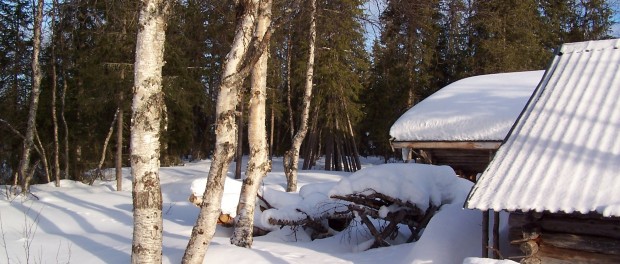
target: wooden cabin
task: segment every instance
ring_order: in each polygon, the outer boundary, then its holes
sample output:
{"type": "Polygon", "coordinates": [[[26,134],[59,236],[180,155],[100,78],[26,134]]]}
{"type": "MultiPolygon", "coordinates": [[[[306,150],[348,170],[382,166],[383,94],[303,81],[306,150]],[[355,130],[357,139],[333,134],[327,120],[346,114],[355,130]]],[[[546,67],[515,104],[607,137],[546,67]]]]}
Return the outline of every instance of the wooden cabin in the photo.
{"type": "Polygon", "coordinates": [[[415,155],[403,155],[405,160],[410,159],[415,159],[419,162],[440,165],[449,165],[460,175],[475,180],[475,176],[484,171],[498,148],[503,141],[542,78],[544,71],[530,71],[483,75],[463,79],[448,85],[414,106],[401,116],[390,129],[391,141],[393,147],[415,155]]]}
{"type": "Polygon", "coordinates": [[[500,211],[504,210],[510,212],[510,240],[523,251],[522,263],[620,263],[620,99],[620,39],[565,44],[560,48],[535,92],[499,150],[470,193],[465,207],[471,209],[500,211]]]}

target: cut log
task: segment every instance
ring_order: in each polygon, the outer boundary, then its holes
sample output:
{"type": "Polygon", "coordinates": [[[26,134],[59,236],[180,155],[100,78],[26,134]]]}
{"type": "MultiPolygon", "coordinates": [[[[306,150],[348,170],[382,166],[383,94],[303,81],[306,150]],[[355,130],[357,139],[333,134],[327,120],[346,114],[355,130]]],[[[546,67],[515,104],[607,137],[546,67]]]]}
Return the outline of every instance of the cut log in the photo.
{"type": "Polygon", "coordinates": [[[539,249],[539,247],[536,241],[530,240],[521,244],[520,247],[521,251],[527,256],[533,256],[538,253],[539,249]]]}
{"type": "Polygon", "coordinates": [[[200,203],[201,204],[203,199],[202,198],[201,196],[196,196],[196,195],[192,193],[187,200],[196,206],[200,207],[200,203]]]}
{"type": "Polygon", "coordinates": [[[229,215],[231,214],[227,214],[221,213],[219,217],[218,216],[217,224],[226,227],[230,227],[234,226],[234,218],[229,215]]]}

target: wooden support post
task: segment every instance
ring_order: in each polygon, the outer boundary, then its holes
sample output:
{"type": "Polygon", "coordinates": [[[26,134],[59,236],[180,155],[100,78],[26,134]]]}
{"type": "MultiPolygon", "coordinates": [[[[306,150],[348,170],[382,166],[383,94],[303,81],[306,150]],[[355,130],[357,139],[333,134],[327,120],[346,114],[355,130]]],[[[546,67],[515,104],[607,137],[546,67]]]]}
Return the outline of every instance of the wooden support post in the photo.
{"type": "Polygon", "coordinates": [[[500,257],[499,253],[500,248],[499,241],[499,228],[500,216],[499,212],[494,211],[493,232],[493,258],[495,259],[499,259],[500,257]]]}
{"type": "Polygon", "coordinates": [[[489,254],[488,255],[488,250],[489,242],[488,244],[489,232],[489,211],[487,210],[488,211],[483,211],[482,228],[482,258],[488,258],[489,254]]]}

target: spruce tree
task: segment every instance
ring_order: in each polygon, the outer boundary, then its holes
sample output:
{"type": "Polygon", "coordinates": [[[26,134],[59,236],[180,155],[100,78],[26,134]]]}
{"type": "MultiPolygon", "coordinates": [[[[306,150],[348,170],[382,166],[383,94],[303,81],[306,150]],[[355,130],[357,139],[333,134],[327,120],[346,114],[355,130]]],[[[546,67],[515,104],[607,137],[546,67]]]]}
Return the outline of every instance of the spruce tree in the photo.
{"type": "MultiPolygon", "coordinates": [[[[333,168],[326,167],[325,169],[348,170],[355,170],[356,156],[353,150],[353,143],[357,144],[357,140],[351,137],[351,127],[357,129],[357,124],[361,115],[361,106],[359,97],[363,90],[367,75],[369,60],[364,44],[363,28],[358,18],[362,18],[364,1],[358,0],[342,0],[338,1],[317,1],[317,45],[314,78],[316,95],[312,103],[316,108],[321,110],[314,113],[311,121],[318,118],[317,127],[309,128],[315,131],[317,138],[313,143],[318,144],[324,142],[326,151],[331,148],[329,136],[335,136],[333,160],[338,160],[333,168]]],[[[305,148],[313,148],[318,151],[319,146],[307,144],[305,148]]],[[[313,157],[305,155],[306,160],[313,157]]]]}
{"type": "Polygon", "coordinates": [[[515,0],[510,0],[508,4],[506,1],[473,1],[473,15],[470,19],[474,35],[472,39],[474,60],[473,74],[483,74],[514,71],[535,70],[542,69],[547,65],[550,54],[543,46],[539,37],[542,27],[541,18],[536,1],[532,0],[519,1],[515,0]]]}

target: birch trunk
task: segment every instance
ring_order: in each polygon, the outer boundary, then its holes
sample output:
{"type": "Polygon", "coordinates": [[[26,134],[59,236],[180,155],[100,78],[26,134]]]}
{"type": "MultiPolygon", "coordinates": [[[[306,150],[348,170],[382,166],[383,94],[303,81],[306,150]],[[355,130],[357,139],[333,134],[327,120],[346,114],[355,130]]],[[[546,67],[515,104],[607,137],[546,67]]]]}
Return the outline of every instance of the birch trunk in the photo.
{"type": "Polygon", "coordinates": [[[311,6],[310,15],[311,19],[310,26],[309,49],[308,66],[306,76],[305,88],[303,100],[303,106],[299,129],[293,139],[291,149],[285,153],[284,162],[284,169],[287,179],[287,192],[293,192],[297,191],[297,176],[299,156],[299,151],[308,129],[308,124],[310,105],[312,97],[313,75],[315,51],[316,29],[316,0],[311,0],[311,6]]]}
{"type": "Polygon", "coordinates": [[[257,11],[259,0],[245,0],[237,2],[237,10],[241,11],[236,28],[232,47],[224,62],[220,87],[216,105],[216,138],[214,154],[209,173],[205,190],[198,217],[183,257],[182,263],[202,264],[207,249],[214,234],[218,218],[221,211],[221,203],[225,179],[229,165],[233,158],[235,153],[237,130],[235,119],[235,111],[239,98],[239,92],[244,76],[240,72],[243,62],[247,55],[257,11]]]}
{"type": "Polygon", "coordinates": [[[39,57],[41,46],[42,23],[43,17],[43,0],[37,0],[36,13],[34,23],[33,45],[32,66],[32,88],[29,111],[25,136],[23,143],[23,150],[18,172],[21,180],[22,192],[29,192],[31,176],[33,175],[29,173],[29,166],[31,155],[31,150],[34,144],[34,139],[36,127],[36,117],[38,106],[42,76],[39,61],[39,57]]]}
{"type": "MultiPolygon", "coordinates": [[[[263,178],[271,168],[268,152],[266,125],[266,94],[268,51],[268,47],[263,51],[257,63],[253,66],[251,80],[251,88],[249,108],[248,131],[248,138],[250,149],[250,155],[248,165],[246,172],[246,177],[243,181],[237,211],[237,217],[234,232],[231,238],[231,243],[237,246],[251,248],[253,240],[254,214],[257,194],[260,183],[263,178]]],[[[260,3],[256,25],[257,41],[263,41],[263,37],[267,31],[271,22],[271,14],[272,0],[262,0],[260,3]]]]}
{"type": "Polygon", "coordinates": [[[130,142],[131,148],[131,162],[133,181],[133,187],[132,191],[134,212],[133,211],[134,223],[131,263],[162,263],[162,199],[159,175],[159,167],[161,126],[164,108],[164,100],[162,90],[162,74],[166,21],[171,2],[166,0],[142,0],[139,21],[139,30],[137,36],[134,72],[134,92],[132,106],[132,118],[130,142]]]}

